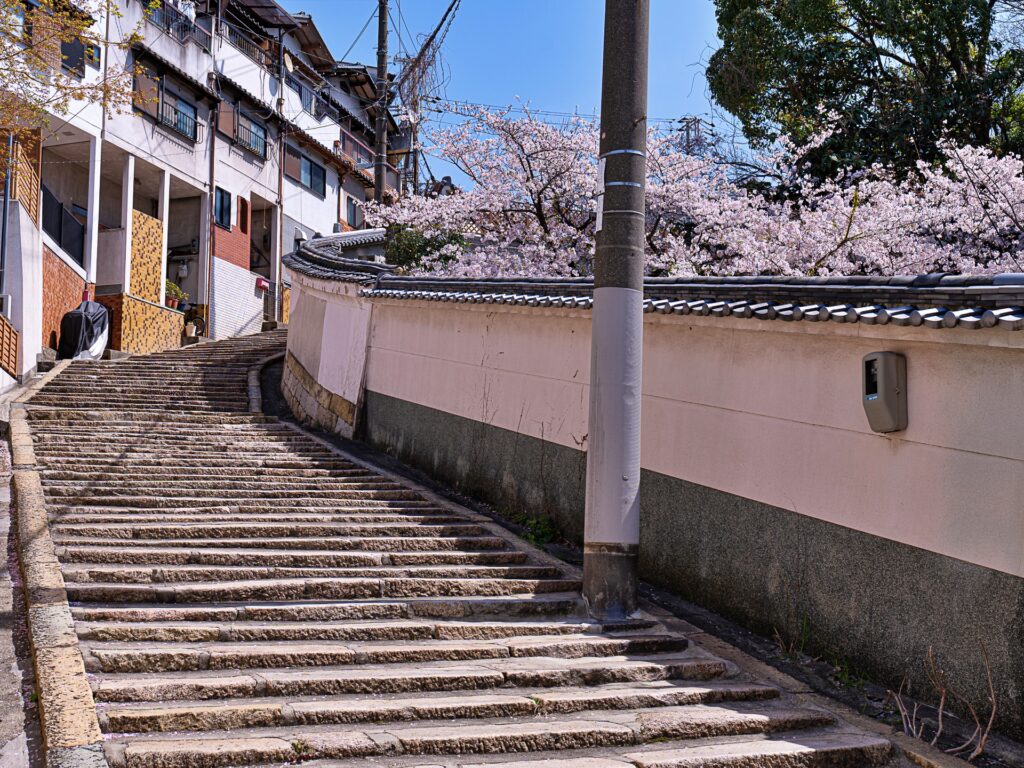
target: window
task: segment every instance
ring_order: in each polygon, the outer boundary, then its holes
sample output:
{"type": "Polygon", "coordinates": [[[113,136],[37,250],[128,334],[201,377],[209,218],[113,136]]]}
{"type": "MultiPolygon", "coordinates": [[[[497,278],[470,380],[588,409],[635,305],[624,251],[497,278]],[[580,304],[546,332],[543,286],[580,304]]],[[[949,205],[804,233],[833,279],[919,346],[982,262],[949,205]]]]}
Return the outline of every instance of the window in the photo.
{"type": "Polygon", "coordinates": [[[244,198],[239,195],[238,202],[238,222],[239,230],[244,234],[248,234],[249,230],[249,202],[244,198]]]}
{"type": "Polygon", "coordinates": [[[73,40],[62,40],[60,44],[61,58],[64,69],[80,77],[84,77],[85,73],[85,66],[87,55],[87,48],[81,40],[75,39],[73,40]]]}
{"type": "Polygon", "coordinates": [[[348,196],[347,199],[347,224],[352,227],[359,227],[359,215],[360,213],[359,206],[355,198],[348,196]]]}
{"type": "Polygon", "coordinates": [[[324,197],[326,193],[326,170],[324,166],[317,163],[291,146],[286,148],[285,167],[285,174],[319,196],[324,197]]]}
{"type": "Polygon", "coordinates": [[[301,183],[315,193],[321,196],[325,196],[326,190],[326,171],[324,166],[317,164],[307,157],[302,157],[301,179],[301,183]]]}
{"type": "Polygon", "coordinates": [[[197,110],[195,106],[181,97],[173,93],[165,91],[160,107],[160,121],[176,132],[194,141],[197,139],[198,131],[197,110]]]}
{"type": "Polygon", "coordinates": [[[236,139],[241,146],[262,158],[267,159],[267,147],[266,128],[262,125],[243,113],[238,113],[237,120],[236,139]]]}
{"type": "Polygon", "coordinates": [[[214,214],[215,223],[219,226],[230,230],[232,221],[231,210],[231,194],[219,187],[215,189],[214,214]]]}

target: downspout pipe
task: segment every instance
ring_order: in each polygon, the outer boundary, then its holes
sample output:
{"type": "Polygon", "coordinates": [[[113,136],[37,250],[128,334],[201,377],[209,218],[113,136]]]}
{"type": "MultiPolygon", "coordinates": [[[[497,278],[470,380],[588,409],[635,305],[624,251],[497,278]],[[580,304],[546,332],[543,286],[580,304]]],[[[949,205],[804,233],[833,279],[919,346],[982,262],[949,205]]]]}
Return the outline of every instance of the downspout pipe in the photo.
{"type": "MultiPolygon", "coordinates": [[[[6,271],[8,244],[8,223],[10,206],[11,180],[13,162],[14,132],[9,130],[7,140],[6,164],[4,171],[4,196],[2,210],[2,223],[0,223],[0,295],[6,294],[6,271]]],[[[10,310],[6,306],[4,310],[10,310]]]]}

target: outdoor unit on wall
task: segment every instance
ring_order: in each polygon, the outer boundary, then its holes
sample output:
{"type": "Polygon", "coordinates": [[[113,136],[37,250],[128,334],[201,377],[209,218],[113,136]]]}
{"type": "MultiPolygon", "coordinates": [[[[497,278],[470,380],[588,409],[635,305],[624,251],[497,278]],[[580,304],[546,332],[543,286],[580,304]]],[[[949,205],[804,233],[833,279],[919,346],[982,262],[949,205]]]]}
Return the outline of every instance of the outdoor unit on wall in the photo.
{"type": "Polygon", "coordinates": [[[893,352],[875,352],[864,356],[862,363],[862,403],[871,428],[874,432],[885,433],[900,431],[906,429],[908,421],[906,360],[904,355],[893,352]]]}

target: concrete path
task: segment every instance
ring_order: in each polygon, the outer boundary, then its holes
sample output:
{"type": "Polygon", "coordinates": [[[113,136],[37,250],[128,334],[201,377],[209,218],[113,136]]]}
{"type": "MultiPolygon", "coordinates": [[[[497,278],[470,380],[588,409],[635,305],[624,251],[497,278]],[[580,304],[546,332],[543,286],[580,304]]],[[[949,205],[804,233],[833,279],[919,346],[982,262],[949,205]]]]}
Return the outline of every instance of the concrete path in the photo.
{"type": "Polygon", "coordinates": [[[259,360],[283,349],[284,335],[278,332],[113,363],[74,363],[32,397],[26,416],[50,537],[60,566],[91,701],[65,703],[101,731],[105,760],[117,768],[196,768],[314,762],[318,765],[467,766],[498,763],[555,768],[621,768],[625,766],[879,766],[898,760],[889,740],[853,727],[811,697],[754,676],[700,644],[692,628],[648,615],[606,624],[587,619],[580,596],[579,572],[518,540],[494,522],[343,453],[307,432],[249,410],[251,369],[259,360]]]}

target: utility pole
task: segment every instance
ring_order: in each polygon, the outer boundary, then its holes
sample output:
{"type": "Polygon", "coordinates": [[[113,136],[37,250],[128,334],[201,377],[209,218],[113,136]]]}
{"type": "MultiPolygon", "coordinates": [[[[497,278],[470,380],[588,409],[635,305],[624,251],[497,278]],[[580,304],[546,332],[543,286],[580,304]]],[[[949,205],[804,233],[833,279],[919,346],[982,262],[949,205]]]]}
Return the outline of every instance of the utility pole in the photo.
{"type": "Polygon", "coordinates": [[[388,0],[378,0],[378,36],[377,59],[377,77],[376,81],[378,101],[378,112],[376,120],[375,143],[374,200],[379,203],[383,202],[386,174],[387,152],[387,119],[388,97],[387,67],[388,45],[388,0]]]}
{"type": "Polygon", "coordinates": [[[592,615],[603,618],[624,617],[637,612],[637,576],[640,512],[640,439],[645,223],[646,126],[648,67],[649,0],[606,0],[601,115],[599,209],[596,238],[588,440],[583,591],[592,615]]]}

